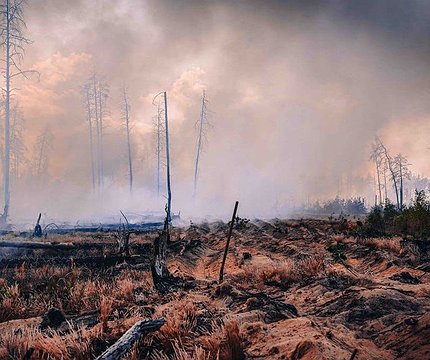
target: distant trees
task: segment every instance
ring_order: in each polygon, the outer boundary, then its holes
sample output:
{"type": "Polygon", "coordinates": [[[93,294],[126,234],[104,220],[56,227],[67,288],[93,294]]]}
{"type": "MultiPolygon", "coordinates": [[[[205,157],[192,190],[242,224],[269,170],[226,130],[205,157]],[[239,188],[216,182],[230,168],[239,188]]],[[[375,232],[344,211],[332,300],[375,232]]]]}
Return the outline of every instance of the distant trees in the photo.
{"type": "Polygon", "coordinates": [[[104,120],[109,114],[107,106],[107,102],[109,97],[109,85],[100,79],[95,72],[93,74],[82,87],[83,104],[86,112],[86,116],[88,124],[89,136],[89,142],[91,158],[90,160],[91,166],[92,187],[99,189],[103,188],[104,176],[104,120]]]}
{"type": "Polygon", "coordinates": [[[25,124],[24,120],[23,115],[17,103],[12,110],[12,122],[11,127],[10,152],[11,170],[12,178],[16,183],[21,175],[21,166],[27,162],[26,155],[27,148],[26,148],[23,137],[25,124]]]}
{"type": "Polygon", "coordinates": [[[5,101],[4,104],[5,111],[4,134],[4,157],[3,176],[4,198],[4,208],[3,213],[0,217],[0,221],[1,225],[6,225],[10,207],[10,171],[11,149],[11,130],[10,126],[11,110],[11,97],[13,90],[11,86],[12,79],[18,76],[22,76],[27,77],[36,71],[30,70],[22,70],[21,63],[23,59],[25,46],[31,43],[29,39],[25,37],[24,32],[26,25],[23,14],[24,0],[3,0],[0,6],[1,24],[0,23],[1,33],[1,45],[4,50],[4,66],[2,69],[5,81],[5,86],[3,89],[5,101]]]}
{"type": "Polygon", "coordinates": [[[133,172],[132,159],[131,148],[130,133],[131,129],[130,118],[130,107],[127,92],[125,88],[123,89],[122,108],[122,120],[123,120],[126,131],[127,143],[128,163],[129,175],[129,187],[131,193],[133,186],[133,172]]]}
{"type": "Polygon", "coordinates": [[[385,204],[388,200],[387,196],[386,171],[388,170],[395,193],[397,209],[400,210],[404,208],[404,184],[405,180],[410,178],[411,174],[408,168],[409,164],[405,156],[399,154],[394,157],[391,156],[387,148],[379,138],[377,137],[372,149],[371,158],[375,163],[376,167],[379,198],[380,199],[379,204],[382,204],[381,180],[383,177],[385,184],[384,183],[385,191],[385,204]]]}
{"type": "Polygon", "coordinates": [[[47,173],[50,156],[52,152],[53,148],[53,141],[54,137],[49,123],[42,131],[40,135],[38,136],[34,147],[33,174],[39,179],[43,178],[43,176],[47,173]]]}

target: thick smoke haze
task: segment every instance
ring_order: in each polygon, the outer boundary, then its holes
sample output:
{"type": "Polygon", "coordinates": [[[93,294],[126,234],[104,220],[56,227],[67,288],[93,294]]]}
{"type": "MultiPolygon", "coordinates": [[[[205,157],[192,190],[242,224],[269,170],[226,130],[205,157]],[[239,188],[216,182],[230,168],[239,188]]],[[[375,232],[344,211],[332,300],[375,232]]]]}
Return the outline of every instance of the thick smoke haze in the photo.
{"type": "Polygon", "coordinates": [[[430,176],[430,165],[427,160],[430,129],[430,44],[430,3],[419,1],[163,1],[142,0],[100,1],[38,0],[29,2],[24,11],[27,24],[26,34],[34,41],[26,50],[24,67],[40,71],[40,80],[19,80],[13,84],[18,89],[15,98],[23,111],[28,162],[21,168],[21,177],[12,184],[12,220],[34,218],[40,210],[49,218],[74,221],[114,214],[120,209],[139,213],[163,210],[165,199],[156,197],[156,165],[153,96],[161,91],[168,91],[171,140],[173,210],[186,216],[228,217],[235,200],[240,200],[240,216],[282,216],[304,201],[337,196],[364,196],[370,200],[374,195],[373,167],[369,160],[370,147],[375,136],[379,135],[394,153],[402,152],[409,158],[414,172],[430,176]],[[92,195],[87,121],[80,88],[94,71],[110,85],[109,112],[105,129],[105,189],[102,195],[92,195]],[[202,155],[197,198],[192,199],[194,158],[196,146],[196,122],[199,118],[201,95],[204,88],[208,94],[211,125],[202,155]],[[120,115],[121,92],[124,85],[128,89],[131,107],[133,158],[135,170],[135,191],[129,195],[127,179],[126,138],[120,115]],[[53,143],[47,171],[40,179],[30,176],[36,138],[49,125],[53,135],[53,143]]]}

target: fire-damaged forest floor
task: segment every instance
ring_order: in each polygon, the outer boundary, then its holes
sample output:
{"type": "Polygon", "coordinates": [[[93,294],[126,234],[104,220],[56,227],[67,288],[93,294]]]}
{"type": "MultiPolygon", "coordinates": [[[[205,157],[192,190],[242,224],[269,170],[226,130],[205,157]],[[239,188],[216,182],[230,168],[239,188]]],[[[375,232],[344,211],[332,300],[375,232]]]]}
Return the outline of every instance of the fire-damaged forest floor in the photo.
{"type": "MultiPolygon", "coordinates": [[[[360,239],[354,236],[355,222],[319,220],[296,220],[248,221],[241,220],[235,226],[226,265],[223,284],[217,282],[229,224],[219,222],[172,229],[168,252],[168,268],[173,275],[181,279],[163,294],[153,288],[150,266],[153,239],[157,236],[156,232],[131,236],[132,255],[128,260],[100,261],[100,256],[104,254],[108,260],[115,251],[114,233],[52,235],[42,241],[81,244],[100,244],[95,246],[47,249],[0,248],[0,359],[93,359],[111,345],[138,320],[164,318],[166,322],[159,330],[142,336],[125,358],[132,359],[430,359],[430,243],[392,238],[360,239]]],[[[19,240],[10,234],[7,240],[13,242],[19,240]]]]}

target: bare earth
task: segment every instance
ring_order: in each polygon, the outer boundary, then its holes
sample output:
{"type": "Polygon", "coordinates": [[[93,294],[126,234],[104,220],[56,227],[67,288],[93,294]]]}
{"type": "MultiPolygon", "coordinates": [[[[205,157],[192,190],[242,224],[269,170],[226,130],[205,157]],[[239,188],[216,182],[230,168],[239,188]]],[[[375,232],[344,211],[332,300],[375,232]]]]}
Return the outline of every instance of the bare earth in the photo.
{"type": "MultiPolygon", "coordinates": [[[[174,229],[169,247],[169,270],[178,279],[166,293],[160,294],[153,289],[149,268],[151,245],[155,233],[132,237],[132,254],[141,256],[112,265],[73,265],[67,257],[79,258],[111,253],[112,249],[63,251],[14,249],[13,255],[2,250],[2,261],[11,257],[27,260],[26,265],[0,269],[0,317],[0,359],[22,359],[27,353],[28,359],[47,358],[89,358],[97,356],[117,339],[138,319],[164,317],[167,323],[157,332],[144,337],[127,357],[133,359],[269,359],[430,359],[430,244],[425,242],[402,241],[398,239],[358,239],[353,236],[354,222],[311,220],[295,221],[273,220],[267,221],[239,222],[234,231],[227,262],[225,280],[221,285],[217,281],[228,225],[220,222],[174,229]],[[52,290],[51,301],[36,292],[46,292],[46,287],[37,291],[36,276],[47,282],[38,272],[43,265],[36,263],[37,258],[45,260],[45,267],[57,268],[64,280],[73,270],[77,274],[70,286],[68,298],[61,296],[66,291],[60,286],[52,290]],[[50,325],[56,333],[39,328],[44,313],[51,307],[60,308],[69,321],[80,320],[74,332],[80,334],[71,346],[70,324],[50,325]],[[13,306],[6,302],[15,284],[19,289],[13,306]],[[90,281],[96,284],[95,298],[90,297],[90,281]],[[82,286],[86,289],[79,297],[75,294],[82,286]],[[24,342],[22,334],[32,333],[24,342]],[[338,253],[332,251],[334,245],[338,253]]],[[[44,241],[83,243],[90,240],[106,244],[115,242],[109,234],[89,235],[50,237],[44,241]]]]}

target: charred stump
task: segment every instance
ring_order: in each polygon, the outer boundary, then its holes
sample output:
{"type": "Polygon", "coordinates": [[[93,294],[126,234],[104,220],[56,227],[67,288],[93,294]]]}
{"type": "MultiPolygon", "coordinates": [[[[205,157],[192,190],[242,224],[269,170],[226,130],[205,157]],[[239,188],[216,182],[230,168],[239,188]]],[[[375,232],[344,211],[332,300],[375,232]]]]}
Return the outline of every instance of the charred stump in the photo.
{"type": "Polygon", "coordinates": [[[128,220],[122,211],[120,211],[125,220],[126,224],[120,223],[117,233],[117,237],[118,249],[119,253],[125,253],[126,257],[130,255],[129,248],[129,243],[130,235],[129,224],[128,220]]]}
{"type": "Polygon", "coordinates": [[[41,214],[40,212],[34,229],[33,236],[36,237],[42,237],[43,235],[42,228],[40,224],[41,214]]]}
{"type": "Polygon", "coordinates": [[[167,257],[167,244],[169,241],[170,236],[169,227],[169,221],[168,216],[166,216],[163,229],[159,236],[154,239],[154,251],[153,258],[151,262],[151,271],[154,285],[157,290],[163,292],[167,290],[173,279],[167,267],[166,259],[167,257]]]}

